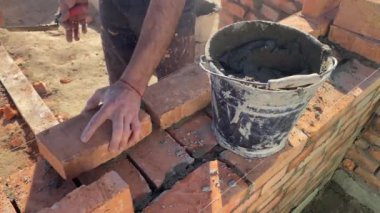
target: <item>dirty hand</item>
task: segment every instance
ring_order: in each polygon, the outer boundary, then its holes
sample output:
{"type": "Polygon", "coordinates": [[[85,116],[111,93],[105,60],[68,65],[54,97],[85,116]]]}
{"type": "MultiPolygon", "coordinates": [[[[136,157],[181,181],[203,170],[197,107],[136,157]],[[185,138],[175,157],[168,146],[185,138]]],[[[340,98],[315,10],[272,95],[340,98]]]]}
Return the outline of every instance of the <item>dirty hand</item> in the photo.
{"type": "Polygon", "coordinates": [[[96,130],[108,119],[112,121],[112,138],[109,147],[109,151],[115,152],[123,150],[127,144],[136,142],[140,133],[140,128],[139,113],[141,101],[141,96],[127,84],[121,81],[119,81],[112,85],[98,90],[88,101],[84,111],[87,111],[98,107],[100,103],[103,103],[100,109],[92,118],[85,128],[81,136],[81,140],[84,142],[88,142],[96,130]]]}
{"type": "Polygon", "coordinates": [[[73,38],[77,41],[80,39],[79,36],[80,34],[79,29],[79,25],[81,25],[82,30],[82,34],[87,32],[86,20],[88,13],[88,0],[60,0],[59,2],[61,15],[59,19],[60,24],[65,28],[66,34],[66,38],[68,42],[72,42],[73,38]]]}

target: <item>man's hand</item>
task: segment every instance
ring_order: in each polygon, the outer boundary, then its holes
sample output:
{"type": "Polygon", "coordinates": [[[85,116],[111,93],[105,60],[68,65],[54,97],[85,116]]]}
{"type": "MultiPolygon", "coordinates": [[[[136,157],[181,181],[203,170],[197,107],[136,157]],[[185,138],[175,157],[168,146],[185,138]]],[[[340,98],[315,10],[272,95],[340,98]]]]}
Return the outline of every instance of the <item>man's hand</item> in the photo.
{"type": "Polygon", "coordinates": [[[98,90],[88,101],[84,111],[87,111],[98,107],[100,103],[103,103],[100,109],[92,118],[84,130],[81,136],[81,140],[84,142],[88,142],[96,130],[107,120],[112,120],[112,138],[109,147],[109,151],[115,152],[123,150],[128,143],[133,143],[137,141],[140,134],[140,128],[139,113],[141,101],[141,97],[135,90],[125,83],[121,81],[119,81],[112,85],[98,90]]]}
{"type": "Polygon", "coordinates": [[[59,19],[59,20],[61,24],[65,29],[66,33],[66,38],[68,42],[72,42],[73,38],[77,41],[80,39],[79,34],[80,34],[79,29],[79,25],[81,25],[82,30],[82,34],[87,32],[86,20],[88,13],[88,0],[60,0],[60,9],[61,15],[59,19]]]}

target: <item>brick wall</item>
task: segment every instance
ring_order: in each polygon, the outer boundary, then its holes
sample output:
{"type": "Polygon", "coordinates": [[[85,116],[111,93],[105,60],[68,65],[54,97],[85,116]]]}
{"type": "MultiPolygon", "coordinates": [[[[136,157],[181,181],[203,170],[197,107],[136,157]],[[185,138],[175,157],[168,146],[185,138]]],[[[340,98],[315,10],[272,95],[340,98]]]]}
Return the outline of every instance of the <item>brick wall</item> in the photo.
{"type": "Polygon", "coordinates": [[[377,113],[374,113],[372,119],[362,133],[359,138],[357,138],[353,145],[349,150],[341,164],[342,169],[343,168],[352,175],[359,179],[363,180],[376,191],[380,191],[380,104],[378,104],[378,108],[377,113]]]}
{"type": "Polygon", "coordinates": [[[265,20],[278,21],[290,15],[295,13],[300,10],[302,6],[299,1],[289,0],[222,0],[221,3],[220,22],[220,26],[224,26],[238,21],[249,20],[255,20],[260,19],[265,20]]]}

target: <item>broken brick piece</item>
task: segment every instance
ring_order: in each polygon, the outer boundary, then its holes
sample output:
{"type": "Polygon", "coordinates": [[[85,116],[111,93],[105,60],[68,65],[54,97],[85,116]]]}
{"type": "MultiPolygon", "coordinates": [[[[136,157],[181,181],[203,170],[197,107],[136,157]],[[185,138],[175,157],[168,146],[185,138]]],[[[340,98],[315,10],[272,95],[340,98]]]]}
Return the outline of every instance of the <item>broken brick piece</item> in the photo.
{"type": "MultiPolygon", "coordinates": [[[[88,113],[83,113],[69,120],[59,124],[37,135],[39,151],[64,179],[75,177],[84,172],[88,171],[117,156],[124,150],[117,152],[110,152],[108,148],[112,133],[112,123],[108,120],[98,129],[88,143],[82,143],[80,139],[80,135],[87,124],[95,112],[86,112],[88,113]]],[[[152,132],[152,126],[149,115],[142,111],[140,111],[141,131],[140,138],[137,142],[144,138],[152,132]]],[[[128,145],[125,150],[135,145],[135,144],[128,143],[128,145]]]]}
{"type": "Polygon", "coordinates": [[[248,191],[248,186],[239,176],[232,171],[223,163],[219,161],[212,161],[203,164],[184,179],[179,181],[168,191],[167,191],[154,200],[144,211],[145,213],[156,212],[231,212],[245,197],[248,191]]]}
{"type": "Polygon", "coordinates": [[[63,84],[67,84],[73,81],[73,79],[67,78],[62,78],[61,80],[60,78],[60,83],[63,84]]]}
{"type": "Polygon", "coordinates": [[[354,162],[352,160],[348,159],[344,159],[342,162],[342,164],[343,168],[344,168],[349,171],[353,171],[354,170],[356,166],[354,162]]]}
{"type": "Polygon", "coordinates": [[[113,171],[117,172],[120,176],[125,182],[130,183],[130,188],[131,192],[136,208],[138,208],[147,202],[151,191],[146,181],[132,163],[128,159],[124,158],[126,156],[121,156],[121,157],[110,161],[88,172],[84,173],[78,177],[79,181],[84,185],[88,185],[94,182],[108,172],[113,171]]]}
{"type": "Polygon", "coordinates": [[[151,116],[154,123],[158,124],[163,129],[165,129],[184,118],[193,114],[208,105],[211,101],[211,97],[209,79],[206,73],[197,65],[188,65],[182,69],[168,76],[157,83],[147,88],[143,98],[146,109],[151,116]]]}
{"type": "Polygon", "coordinates": [[[162,186],[166,182],[174,176],[178,176],[184,175],[186,170],[188,166],[194,162],[194,159],[189,156],[186,152],[185,149],[175,142],[175,140],[167,133],[163,131],[156,130],[148,137],[142,142],[138,144],[127,152],[135,163],[145,174],[154,184],[158,188],[162,186]]]}
{"type": "Polygon", "coordinates": [[[15,201],[21,212],[36,212],[42,209],[50,206],[62,198],[67,194],[76,188],[76,187],[72,181],[64,181],[48,164],[45,160],[39,159],[36,163],[31,166],[13,173],[9,178],[5,180],[5,186],[7,191],[11,192],[8,198],[15,201]]]}
{"type": "Polygon", "coordinates": [[[11,108],[10,104],[6,104],[3,108],[2,106],[2,110],[4,118],[9,121],[13,119],[14,117],[18,115],[18,111],[12,107],[11,108]]]}
{"type": "Polygon", "coordinates": [[[72,212],[95,213],[105,212],[126,213],[133,213],[134,209],[131,195],[129,187],[115,171],[111,171],[95,182],[87,186],[82,186],[69,194],[61,200],[50,207],[39,211],[39,213],[65,213],[72,212]]]}
{"type": "Polygon", "coordinates": [[[194,158],[200,158],[211,151],[217,144],[217,142],[213,133],[211,127],[212,120],[207,116],[203,113],[193,117],[193,118],[180,125],[179,127],[175,126],[168,130],[171,135],[183,146],[185,147],[187,151],[191,153],[194,158]]]}
{"type": "Polygon", "coordinates": [[[33,87],[40,96],[44,96],[44,95],[48,94],[49,91],[48,90],[47,86],[44,82],[40,81],[36,81],[38,82],[34,82],[33,85],[32,83],[33,87]]]}

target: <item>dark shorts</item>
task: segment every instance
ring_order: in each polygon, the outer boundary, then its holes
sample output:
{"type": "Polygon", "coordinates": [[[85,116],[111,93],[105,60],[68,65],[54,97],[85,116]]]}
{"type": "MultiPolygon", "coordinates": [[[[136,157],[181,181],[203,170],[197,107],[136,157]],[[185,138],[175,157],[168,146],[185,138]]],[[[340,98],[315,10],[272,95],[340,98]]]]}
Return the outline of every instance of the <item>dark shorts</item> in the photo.
{"type": "MultiPolygon", "coordinates": [[[[101,35],[107,68],[109,75],[110,83],[117,81],[120,77],[128,64],[135,48],[140,32],[149,4],[150,0],[100,0],[100,14],[102,25],[102,31],[101,35]]],[[[164,77],[187,63],[192,63],[194,60],[195,47],[194,34],[195,21],[194,4],[194,0],[187,0],[182,16],[180,20],[174,37],[170,46],[157,69],[156,73],[159,78],[164,77]]]]}

